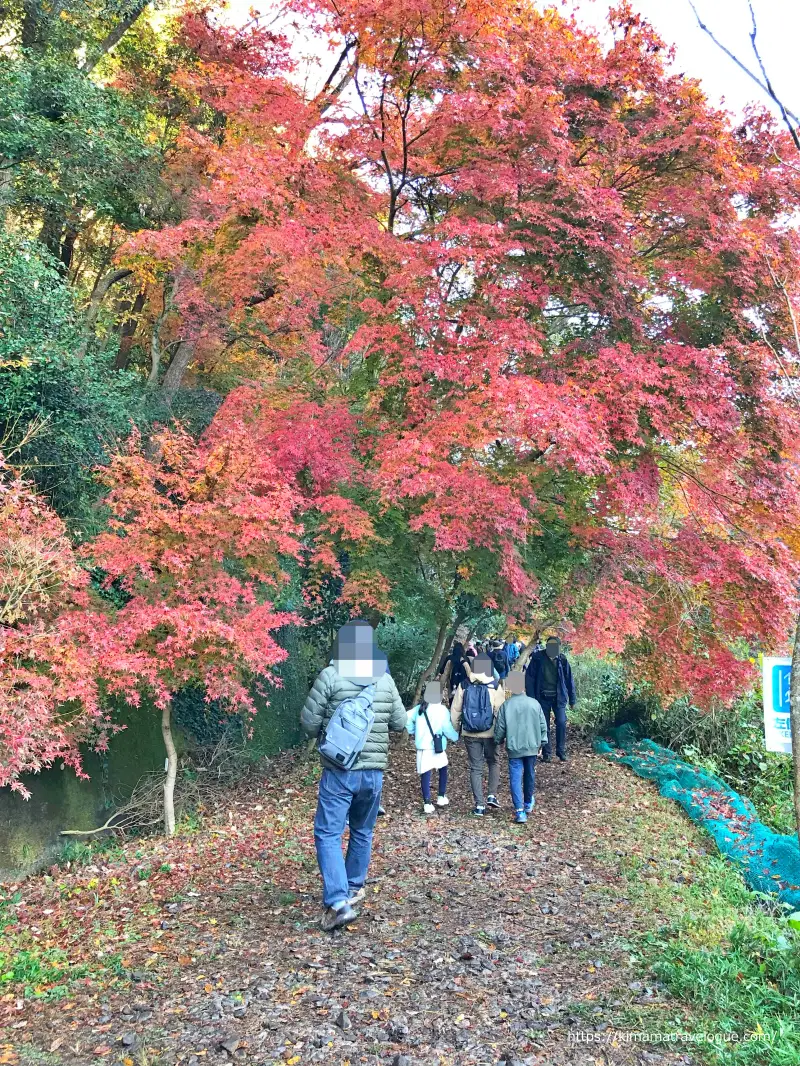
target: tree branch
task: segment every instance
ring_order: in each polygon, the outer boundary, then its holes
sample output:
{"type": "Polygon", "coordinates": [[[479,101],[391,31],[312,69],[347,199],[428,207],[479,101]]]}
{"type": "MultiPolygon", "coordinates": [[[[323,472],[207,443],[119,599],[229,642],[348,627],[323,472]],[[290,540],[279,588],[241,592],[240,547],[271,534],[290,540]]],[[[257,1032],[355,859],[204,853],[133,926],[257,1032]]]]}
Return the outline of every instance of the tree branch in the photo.
{"type": "MultiPolygon", "coordinates": [[[[776,102],[780,109],[795,143],[800,150],[794,127],[788,122],[790,118],[795,125],[800,125],[800,119],[783,105],[777,97],[768,80],[766,84],[717,38],[707,25],[701,19],[693,0],[688,0],[700,29],[709,36],[713,43],[737,65],[743,72],[776,102]]],[[[755,33],[751,33],[751,40],[755,49],[755,33]]]]}
{"type": "Polygon", "coordinates": [[[90,329],[94,327],[101,304],[111,287],[131,276],[133,271],[127,268],[119,268],[108,272],[105,276],[98,281],[92,293],[85,317],[86,328],[90,329]]]}
{"type": "Polygon", "coordinates": [[[81,67],[82,72],[86,74],[91,73],[103,57],[117,44],[143,13],[149,4],[149,0],[138,0],[136,6],[130,11],[128,15],[121,19],[109,33],[96,47],[81,67]]]}
{"type": "Polygon", "coordinates": [[[350,64],[338,83],[334,86],[334,82],[351,50],[357,47],[359,39],[355,38],[346,42],[344,47],[332,70],[314,101],[323,115],[330,108],[352,78],[355,67],[354,63],[350,64]]]}
{"type": "Polygon", "coordinates": [[[126,267],[110,271],[97,282],[91,295],[84,319],[84,336],[77,354],[82,358],[86,355],[101,306],[110,288],[131,276],[134,272],[126,267]]]}
{"type": "Polygon", "coordinates": [[[752,26],[750,37],[752,48],[762,74],[767,91],[779,109],[783,120],[791,136],[796,148],[800,151],[800,140],[795,125],[800,125],[800,121],[788,112],[785,106],[774,90],[766,70],[756,42],[757,26],[755,14],[752,4],[749,0],[748,4],[751,16],[752,26]],[[790,120],[790,116],[794,120],[794,126],[790,120]]]}

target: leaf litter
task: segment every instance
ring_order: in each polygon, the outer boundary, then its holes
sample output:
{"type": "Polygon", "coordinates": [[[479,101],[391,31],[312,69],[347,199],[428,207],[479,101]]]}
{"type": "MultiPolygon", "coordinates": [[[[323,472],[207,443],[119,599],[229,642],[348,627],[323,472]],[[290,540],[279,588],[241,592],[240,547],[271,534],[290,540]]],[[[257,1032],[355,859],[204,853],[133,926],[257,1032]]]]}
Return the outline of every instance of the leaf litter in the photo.
{"type": "Polygon", "coordinates": [[[0,996],[0,1054],[3,1062],[106,1063],[124,1066],[219,1063],[438,1066],[682,1063],[694,1061],[683,1048],[645,1049],[615,1038],[614,1018],[636,1003],[674,1014],[679,1010],[654,983],[637,982],[626,943],[633,931],[658,925],[658,914],[634,915],[610,849],[624,845],[619,829],[634,804],[648,801],[648,787],[580,745],[569,763],[537,767],[537,805],[526,826],[512,826],[506,788],[503,810],[480,820],[471,817],[467,767],[460,748],[452,750],[451,806],[428,818],[421,814],[412,750],[397,744],[383,794],[389,817],[378,821],[367,893],[358,923],[333,935],[322,933],[312,822],[316,796],[315,776],[301,753],[286,753],[227,793],[219,809],[205,812],[202,828],[172,838],[129,841],[114,854],[0,887],[5,995],[0,996]]]}

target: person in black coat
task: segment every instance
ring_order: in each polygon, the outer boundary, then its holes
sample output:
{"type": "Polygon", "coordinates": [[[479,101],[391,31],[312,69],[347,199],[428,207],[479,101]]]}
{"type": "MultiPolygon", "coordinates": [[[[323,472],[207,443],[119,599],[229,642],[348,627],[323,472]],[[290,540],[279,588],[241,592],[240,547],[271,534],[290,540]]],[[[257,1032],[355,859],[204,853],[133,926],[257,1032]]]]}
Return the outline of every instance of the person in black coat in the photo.
{"type": "Polygon", "coordinates": [[[562,652],[559,637],[552,636],[547,639],[544,650],[534,652],[528,663],[525,674],[525,687],[527,695],[537,700],[542,707],[547,724],[548,742],[542,749],[542,761],[549,761],[551,754],[551,715],[555,720],[556,754],[562,762],[567,760],[566,746],[567,706],[574,708],[577,698],[571,667],[566,657],[562,652]]]}

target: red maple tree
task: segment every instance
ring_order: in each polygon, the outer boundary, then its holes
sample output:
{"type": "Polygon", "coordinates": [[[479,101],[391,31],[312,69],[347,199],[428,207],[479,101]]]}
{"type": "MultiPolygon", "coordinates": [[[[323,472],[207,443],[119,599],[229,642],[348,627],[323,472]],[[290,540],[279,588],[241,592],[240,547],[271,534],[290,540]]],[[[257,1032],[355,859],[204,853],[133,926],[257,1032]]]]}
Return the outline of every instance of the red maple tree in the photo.
{"type": "Polygon", "coordinates": [[[218,701],[233,712],[254,713],[253,684],[281,684],[273,669],[287,654],[276,638],[276,629],[299,620],[295,612],[276,606],[290,578],[286,563],[303,558],[322,569],[336,568],[336,558],[329,548],[332,539],[353,549],[374,535],[367,515],[335,490],[352,464],[346,451],[352,435],[352,418],[334,405],[320,411],[311,405],[282,412],[267,394],[248,388],[233,392],[206,434],[198,442],[182,430],[165,430],[145,450],[135,434],[126,453],[117,455],[101,476],[109,490],[104,502],[110,513],[108,529],[83,547],[83,554],[104,573],[104,585],[126,599],[109,613],[108,625],[114,641],[136,662],[136,691],[147,693],[161,711],[168,766],[165,788],[165,827],[172,834],[175,825],[173,799],[177,760],[171,729],[171,705],[174,694],[189,684],[202,684],[208,701],[218,701]],[[302,524],[315,517],[313,535],[302,524]],[[343,454],[330,454],[337,445],[343,454]],[[296,419],[302,419],[302,437],[296,419]]]}
{"type": "Polygon", "coordinates": [[[632,655],[663,692],[691,691],[700,702],[732,695],[749,669],[743,647],[781,643],[792,611],[797,565],[783,545],[782,531],[797,513],[796,459],[797,415],[781,354],[792,323],[771,278],[795,276],[795,238],[788,221],[798,201],[797,174],[780,161],[781,134],[755,113],[738,128],[708,105],[696,81],[667,72],[665,46],[625,3],[610,15],[615,42],[608,48],[560,14],[478,3],[298,3],[295,18],[339,54],[321,91],[305,98],[293,80],[286,41],[259,29],[220,27],[209,13],[194,13],[183,25],[198,59],[183,77],[226,120],[223,137],[193,133],[185,166],[208,169],[183,224],[139,238],[125,254],[191,281],[183,328],[206,340],[194,353],[195,367],[213,376],[221,365],[296,391],[299,403],[348,403],[359,419],[360,481],[371,488],[376,519],[387,507],[403,514],[402,536],[451,560],[452,581],[442,583],[442,613],[451,611],[459,561],[485,597],[522,618],[535,608],[552,563],[542,545],[556,539],[567,554],[556,605],[578,645],[632,655]],[[500,584],[486,589],[486,561],[500,584]]]}
{"type": "Polygon", "coordinates": [[[92,602],[88,575],[73,550],[62,521],[24,478],[0,457],[0,785],[29,796],[20,776],[35,773],[59,759],[83,776],[79,744],[89,742],[102,749],[113,727],[104,699],[104,688],[135,698],[134,686],[126,682],[135,666],[109,634],[106,617],[92,602]]]}

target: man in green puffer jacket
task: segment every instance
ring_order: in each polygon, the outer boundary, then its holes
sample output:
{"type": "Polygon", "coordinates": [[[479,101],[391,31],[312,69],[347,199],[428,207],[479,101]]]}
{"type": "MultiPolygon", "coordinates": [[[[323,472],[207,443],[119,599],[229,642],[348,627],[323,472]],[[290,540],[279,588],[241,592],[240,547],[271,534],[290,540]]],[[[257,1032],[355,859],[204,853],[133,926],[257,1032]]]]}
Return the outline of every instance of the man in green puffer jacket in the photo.
{"type": "Polygon", "coordinates": [[[374,632],[367,622],[349,622],[338,631],[332,663],[321,672],[311,689],[301,713],[301,725],[307,735],[319,739],[337,708],[344,700],[358,696],[369,685],[375,685],[372,707],[374,720],[363,747],[351,769],[343,770],[324,757],[314,829],[317,856],[323,883],[323,929],[331,930],[353,921],[358,915],[352,906],[363,897],[383,782],[383,772],[388,763],[389,731],[402,732],[406,724],[406,712],[394,682],[387,670],[386,656],[374,645],[374,632]],[[342,836],[349,821],[350,834],[346,858],[342,854],[342,836]]]}

